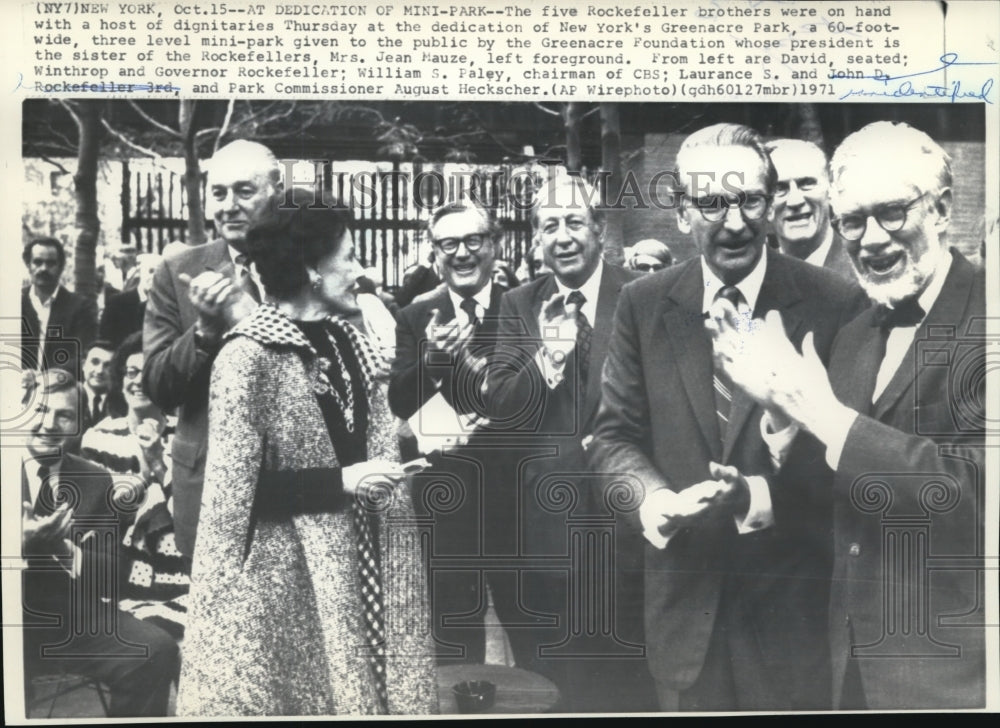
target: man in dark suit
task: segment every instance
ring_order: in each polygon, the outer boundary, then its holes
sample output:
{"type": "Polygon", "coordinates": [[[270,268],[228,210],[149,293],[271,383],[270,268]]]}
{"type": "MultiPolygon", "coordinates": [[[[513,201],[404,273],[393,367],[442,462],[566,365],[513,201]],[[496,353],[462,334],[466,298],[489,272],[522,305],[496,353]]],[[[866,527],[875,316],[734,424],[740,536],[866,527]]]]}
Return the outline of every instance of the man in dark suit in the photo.
{"type": "Polygon", "coordinates": [[[178,646],[166,632],[117,609],[117,587],[121,558],[106,548],[117,549],[134,506],[134,495],[125,492],[139,484],[115,482],[104,469],[64,451],[66,443],[78,427],[81,390],[69,372],[53,368],[40,375],[29,395],[36,406],[36,418],[22,460],[22,550],[26,565],[23,584],[25,678],[65,670],[97,679],[111,687],[110,717],[166,716],[170,684],[178,676],[179,658],[178,646]]]}
{"type": "Polygon", "coordinates": [[[96,302],[66,290],[60,284],[66,261],[65,249],[59,240],[47,237],[34,239],[24,247],[22,257],[30,275],[30,285],[22,291],[21,302],[21,365],[23,369],[41,371],[54,367],[62,368],[79,377],[81,358],[95,337],[97,328],[96,302]]]}
{"type": "Polygon", "coordinates": [[[85,355],[82,367],[83,373],[83,385],[81,393],[81,434],[108,415],[108,396],[111,385],[111,368],[115,350],[108,341],[97,340],[90,346],[85,355]]]}
{"type": "Polygon", "coordinates": [[[985,275],[946,243],[952,205],[950,159],[926,134],[901,123],[876,122],[847,137],[834,154],[832,199],[839,233],[844,237],[863,286],[876,304],[842,330],[833,345],[828,373],[807,341],[800,356],[781,336],[771,336],[764,347],[736,343],[732,326],[721,320],[719,341],[732,355],[734,378],[761,403],[819,439],[828,472],[817,472],[813,487],[832,493],[834,504],[834,574],[829,621],[835,706],[844,709],[981,708],[985,703],[983,531],[986,400],[985,275]]]}
{"type": "Polygon", "coordinates": [[[821,709],[829,707],[828,654],[821,632],[826,616],[830,562],[827,538],[829,509],[822,499],[807,497],[801,474],[782,467],[785,431],[762,419],[762,410],[713,371],[712,341],[704,323],[707,311],[731,296],[745,330],[752,330],[766,310],[780,310],[794,340],[811,330],[824,357],[837,331],[864,305],[862,291],[829,272],[765,249],[766,216],[777,177],[757,133],[743,125],[719,124],[693,133],[683,142],[677,156],[678,226],[694,238],[702,255],[626,286],[620,295],[602,381],[602,400],[589,453],[591,465],[606,478],[631,477],[645,491],[634,523],[645,535],[645,621],[650,664],[662,710],[752,710],[821,709]]]}
{"type": "Polygon", "coordinates": [[[155,273],[148,298],[143,331],[144,355],[143,388],[157,405],[166,410],[177,409],[178,423],[172,446],[175,529],[178,548],[189,557],[193,553],[202,489],[206,451],[209,372],[224,333],[256,307],[261,289],[243,251],[247,230],[274,212],[281,200],[282,185],[279,166],[271,151],[259,144],[239,139],[220,150],[208,164],[208,208],[213,211],[217,238],[209,243],[168,253],[155,273]]]}
{"type": "Polygon", "coordinates": [[[161,256],[150,253],[137,256],[138,285],[128,290],[118,293],[111,298],[105,308],[100,323],[100,338],[109,341],[116,349],[127,336],[143,329],[146,304],[156,270],[161,260],[161,256]]]}
{"type": "MultiPolygon", "coordinates": [[[[420,411],[411,427],[423,448],[442,447],[431,455],[432,468],[414,477],[414,501],[419,515],[433,516],[433,535],[430,561],[433,629],[440,661],[482,662],[486,652],[481,610],[485,610],[485,575],[471,562],[468,569],[435,568],[435,557],[482,557],[482,540],[487,527],[483,520],[494,517],[496,491],[488,486],[487,474],[493,467],[497,451],[482,447],[485,434],[473,434],[472,420],[483,413],[481,386],[485,376],[484,366],[495,340],[502,289],[491,282],[497,246],[495,221],[488,210],[472,202],[454,202],[436,210],[429,221],[429,233],[446,287],[424,295],[402,309],[397,320],[397,354],[392,365],[389,388],[389,404],[394,414],[407,421],[420,411]],[[470,419],[456,432],[445,432],[447,425],[422,407],[440,394],[449,408],[470,419]],[[437,508],[442,484],[456,501],[444,509],[437,508]],[[459,623],[460,615],[472,616],[459,623]]],[[[416,451],[403,456],[416,457],[416,451]]]]}
{"type": "Polygon", "coordinates": [[[526,563],[518,576],[519,626],[509,630],[518,664],[541,673],[556,682],[562,694],[560,709],[575,711],[640,711],[655,708],[642,645],[640,555],[636,538],[614,527],[615,514],[594,491],[584,460],[584,447],[599,402],[600,382],[612,317],[619,291],[633,275],[603,260],[604,210],[594,205],[595,191],[579,177],[557,176],[538,192],[532,214],[536,240],[551,272],[503,295],[497,348],[488,377],[487,401],[491,419],[521,436],[523,442],[508,445],[516,466],[510,485],[517,497],[513,534],[518,555],[540,563],[526,563]],[[580,518],[600,520],[601,553],[592,554],[576,546],[580,518]],[[572,559],[571,568],[543,565],[554,558],[572,559]],[[595,633],[581,626],[591,619],[602,626],[595,633]]]}
{"type": "Polygon", "coordinates": [[[825,267],[851,281],[855,281],[855,273],[842,239],[830,224],[829,173],[826,156],[822,149],[811,142],[795,139],[776,139],[765,145],[777,172],[778,179],[770,215],[780,250],[784,253],[818,266],[825,267]]]}

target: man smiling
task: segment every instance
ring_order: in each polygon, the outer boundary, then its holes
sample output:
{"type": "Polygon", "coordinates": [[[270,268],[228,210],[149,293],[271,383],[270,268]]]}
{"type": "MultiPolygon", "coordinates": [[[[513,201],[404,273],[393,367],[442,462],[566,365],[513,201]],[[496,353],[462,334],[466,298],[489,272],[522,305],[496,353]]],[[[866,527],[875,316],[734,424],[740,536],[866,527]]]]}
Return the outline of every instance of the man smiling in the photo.
{"type": "Polygon", "coordinates": [[[182,248],[166,256],[154,275],[148,298],[143,331],[145,362],[142,385],[152,400],[164,410],[178,409],[178,424],[172,447],[175,518],[177,546],[188,557],[193,553],[205,464],[209,373],[224,333],[256,307],[261,293],[243,250],[248,228],[275,213],[283,187],[276,158],[264,145],[240,139],[220,149],[208,164],[208,210],[213,213],[218,239],[203,245],[182,248]]]}
{"type": "Polygon", "coordinates": [[[845,138],[831,161],[834,219],[867,294],[877,303],[842,330],[832,348],[828,375],[808,339],[799,354],[783,336],[779,320],[762,327],[768,345],[759,347],[735,330],[731,311],[720,320],[716,345],[734,380],[766,408],[814,435],[824,448],[828,471],[819,469],[805,485],[828,498],[832,491],[834,519],[834,567],[829,622],[835,707],[850,709],[978,708],[984,705],[983,561],[984,436],[986,419],[985,276],[946,242],[952,207],[952,177],[949,156],[927,135],[903,123],[876,122],[845,138]],[[931,567],[927,557],[947,554],[947,562],[931,567]]]}
{"type": "Polygon", "coordinates": [[[782,252],[815,265],[830,269],[852,281],[854,273],[843,243],[830,224],[829,177],[826,157],[822,149],[810,142],[794,139],[777,139],[766,145],[778,176],[771,213],[773,228],[782,252]]]}
{"type": "Polygon", "coordinates": [[[713,367],[712,343],[704,324],[707,313],[729,300],[746,332],[769,310],[782,311],[790,337],[798,338],[811,329],[824,356],[838,331],[864,305],[861,291],[829,272],[765,249],[766,220],[777,177],[757,132],[739,125],[719,124],[694,132],[682,143],[677,155],[678,227],[693,237],[701,256],[627,284],[619,299],[604,372],[602,399],[588,456],[595,471],[638,478],[645,492],[632,524],[645,538],[645,622],[650,664],[662,710],[805,710],[829,708],[828,653],[821,632],[826,620],[830,546],[820,534],[828,531],[829,511],[824,501],[803,491],[804,472],[784,466],[784,456],[792,438],[713,367]]]}

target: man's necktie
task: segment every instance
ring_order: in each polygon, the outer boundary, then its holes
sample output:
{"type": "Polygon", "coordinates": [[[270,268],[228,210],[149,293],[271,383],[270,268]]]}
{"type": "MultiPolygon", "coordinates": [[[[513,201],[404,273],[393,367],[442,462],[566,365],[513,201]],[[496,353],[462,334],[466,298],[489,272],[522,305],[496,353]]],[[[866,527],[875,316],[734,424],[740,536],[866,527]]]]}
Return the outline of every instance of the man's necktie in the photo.
{"type": "Polygon", "coordinates": [[[92,423],[98,422],[101,418],[101,412],[102,402],[103,398],[101,394],[95,392],[94,398],[92,414],[92,423]]]}
{"type": "Polygon", "coordinates": [[[54,495],[47,481],[51,472],[50,463],[39,461],[37,472],[38,480],[40,486],[33,505],[33,514],[40,517],[49,515],[54,512],[54,495]]]}
{"type": "Polygon", "coordinates": [[[579,375],[579,381],[581,389],[585,389],[589,372],[589,361],[593,332],[593,327],[583,310],[583,305],[587,302],[585,297],[580,291],[575,290],[568,295],[566,300],[567,304],[575,304],[577,311],[576,349],[579,375]]]}
{"type": "Polygon", "coordinates": [[[385,715],[388,711],[386,680],[386,668],[385,621],[379,553],[370,515],[359,501],[355,500],[353,504],[353,515],[357,538],[358,572],[361,588],[362,603],[366,634],[366,645],[369,649],[369,659],[375,684],[378,703],[378,712],[385,715]]]}
{"type": "MultiPolygon", "coordinates": [[[[713,369],[713,389],[715,397],[716,412],[719,424],[720,440],[725,441],[732,401],[732,380],[723,369],[717,366],[713,369]]],[[[743,299],[739,289],[734,286],[725,286],[716,293],[715,299],[723,298],[727,300],[738,310],[740,303],[743,299]]]]}
{"type": "Polygon", "coordinates": [[[883,304],[877,305],[872,325],[887,330],[898,327],[905,327],[916,326],[923,320],[925,313],[915,298],[910,298],[898,303],[895,307],[891,308],[883,304]]]}
{"type": "Polygon", "coordinates": [[[241,289],[251,296],[255,302],[261,303],[261,294],[249,270],[250,260],[244,253],[236,257],[235,261],[237,268],[237,282],[241,289]]]}
{"type": "Polygon", "coordinates": [[[462,310],[466,313],[469,321],[474,327],[478,326],[480,322],[477,312],[477,305],[476,300],[470,297],[462,299],[460,306],[462,310]]]}

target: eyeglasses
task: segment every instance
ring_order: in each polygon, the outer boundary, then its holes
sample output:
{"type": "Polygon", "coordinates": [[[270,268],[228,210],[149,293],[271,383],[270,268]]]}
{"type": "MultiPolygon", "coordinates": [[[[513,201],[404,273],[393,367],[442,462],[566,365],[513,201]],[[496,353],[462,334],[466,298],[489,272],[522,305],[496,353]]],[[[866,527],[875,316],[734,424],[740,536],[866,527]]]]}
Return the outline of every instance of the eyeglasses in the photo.
{"type": "Polygon", "coordinates": [[[699,211],[704,219],[709,222],[718,222],[724,219],[731,207],[738,207],[744,220],[757,220],[764,216],[771,199],[771,195],[757,194],[741,194],[737,196],[719,195],[714,195],[703,197],[695,197],[685,194],[684,198],[690,201],[699,211]]]}
{"type": "Polygon", "coordinates": [[[653,272],[661,270],[666,267],[664,263],[633,263],[631,266],[633,270],[644,272],[653,272]]]}
{"type": "Polygon", "coordinates": [[[124,372],[124,378],[127,380],[132,380],[136,379],[140,377],[142,373],[142,369],[135,367],[127,367],[124,372]]]}
{"type": "Polygon", "coordinates": [[[488,236],[481,234],[472,234],[459,238],[446,238],[435,241],[435,245],[446,255],[451,255],[457,252],[460,244],[464,244],[467,250],[471,253],[475,253],[481,249],[488,239],[488,236]]]}
{"type": "Polygon", "coordinates": [[[863,238],[866,232],[868,217],[874,217],[878,225],[886,232],[895,232],[903,228],[906,222],[908,211],[929,193],[925,192],[913,200],[903,203],[891,203],[878,206],[866,214],[850,214],[841,216],[831,221],[833,226],[844,239],[851,241],[857,241],[863,238]]]}

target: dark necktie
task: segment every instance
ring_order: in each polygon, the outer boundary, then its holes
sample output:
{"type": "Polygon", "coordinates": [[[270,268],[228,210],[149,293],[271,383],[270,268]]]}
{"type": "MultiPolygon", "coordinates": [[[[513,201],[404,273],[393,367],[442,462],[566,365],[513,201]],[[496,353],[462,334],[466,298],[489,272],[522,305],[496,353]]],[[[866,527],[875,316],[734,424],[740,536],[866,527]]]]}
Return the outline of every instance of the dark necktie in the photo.
{"type": "Polygon", "coordinates": [[[101,418],[101,411],[103,396],[95,392],[92,413],[92,423],[98,422],[101,418]]]}
{"type": "Polygon", "coordinates": [[[249,270],[250,260],[245,254],[241,254],[236,257],[235,262],[237,266],[237,272],[236,274],[237,282],[241,289],[251,296],[255,302],[260,303],[261,299],[260,292],[249,270]]]}
{"type": "Polygon", "coordinates": [[[911,298],[898,303],[893,309],[883,304],[878,304],[875,309],[871,324],[873,328],[877,329],[877,335],[874,342],[873,361],[874,365],[868,373],[865,383],[865,391],[874,395],[882,363],[885,357],[889,336],[894,328],[916,326],[923,320],[925,313],[915,298],[911,298]]]}
{"type": "Polygon", "coordinates": [[[38,460],[37,473],[38,479],[40,486],[33,505],[33,514],[40,517],[49,515],[55,511],[55,495],[52,491],[47,481],[51,472],[51,463],[47,461],[38,460]]]}
{"type": "Polygon", "coordinates": [[[579,290],[570,292],[566,300],[567,304],[575,304],[577,311],[576,349],[579,372],[579,381],[581,389],[585,389],[589,372],[589,361],[593,332],[593,327],[583,310],[583,306],[586,302],[586,298],[579,290]]]}
{"type": "Polygon", "coordinates": [[[373,518],[356,498],[353,504],[353,515],[357,538],[358,572],[361,588],[362,603],[370,665],[375,683],[379,714],[386,714],[388,710],[386,679],[385,619],[380,562],[377,542],[373,528],[373,518]]]}
{"type": "MultiPolygon", "coordinates": [[[[732,381],[723,369],[715,367],[713,373],[713,389],[715,397],[716,412],[719,424],[720,440],[725,441],[732,401],[732,381]]],[[[716,293],[715,299],[723,298],[727,300],[738,310],[743,297],[738,288],[734,286],[725,286],[716,293]]]]}
{"type": "Polygon", "coordinates": [[[475,327],[478,327],[480,321],[477,312],[477,304],[474,298],[469,297],[462,300],[460,306],[463,311],[467,314],[469,322],[475,327]]]}
{"type": "Polygon", "coordinates": [[[876,308],[872,323],[871,325],[887,330],[897,327],[905,327],[916,326],[923,320],[925,313],[915,298],[910,298],[898,303],[893,309],[881,303],[876,308]]]}

